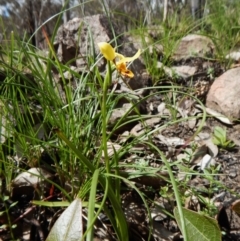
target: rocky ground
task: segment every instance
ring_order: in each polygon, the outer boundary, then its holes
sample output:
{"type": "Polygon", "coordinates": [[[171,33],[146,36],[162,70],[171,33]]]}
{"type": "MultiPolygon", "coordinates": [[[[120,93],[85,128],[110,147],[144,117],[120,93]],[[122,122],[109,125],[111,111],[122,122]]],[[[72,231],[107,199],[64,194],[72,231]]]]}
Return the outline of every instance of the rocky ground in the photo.
{"type": "MultiPolygon", "coordinates": [[[[230,53],[226,58],[226,62],[215,61],[215,46],[209,38],[200,35],[190,34],[181,39],[178,46],[172,55],[168,66],[160,61],[164,54],[164,48],[159,44],[152,45],[146,50],[150,54],[158,54],[156,68],[162,77],[158,79],[147,72],[143,57],[133,63],[131,67],[135,75],[134,79],[123,81],[119,80],[115,82],[112,87],[116,93],[134,95],[139,102],[138,109],[142,115],[149,115],[144,123],[127,124],[116,130],[115,135],[109,142],[109,155],[113,154],[112,145],[117,150],[125,146],[129,138],[140,136],[147,131],[152,130],[152,142],[166,155],[170,162],[175,163],[172,167],[179,182],[179,187],[185,196],[185,207],[195,211],[202,211],[214,216],[224,234],[222,240],[240,240],[240,218],[237,210],[240,186],[240,128],[239,124],[240,114],[240,89],[238,81],[240,70],[238,63],[239,58],[238,53],[230,53]],[[227,138],[234,146],[223,148],[213,143],[214,130],[216,126],[226,128],[227,138]],[[201,175],[208,170],[211,170],[208,177],[201,175]],[[232,59],[231,66],[226,64],[228,59],[232,59]],[[173,90],[172,83],[179,87],[173,90]],[[207,119],[202,117],[206,111],[207,119]],[[182,121],[173,121],[173,116],[177,120],[182,121]],[[192,150],[194,154],[189,154],[192,150]]],[[[163,210],[171,213],[175,204],[174,198],[166,188],[168,175],[158,154],[145,144],[133,147],[119,164],[132,163],[138,164],[141,168],[151,167],[157,171],[158,176],[152,177],[138,177],[131,179],[147,197],[149,202],[154,201],[150,206],[151,215],[153,219],[153,231],[150,240],[182,240],[176,222],[166,214],[163,210]]],[[[13,201],[19,201],[18,205],[11,214],[14,221],[18,226],[19,237],[23,236],[23,231],[27,233],[22,240],[44,240],[49,228],[59,215],[50,208],[31,207],[24,210],[18,210],[26,206],[26,202],[30,201],[33,187],[40,180],[33,180],[24,173],[18,176],[13,182],[14,191],[11,199],[7,205],[11,205],[13,201]]],[[[54,46],[60,60],[64,63],[75,57],[76,51],[82,56],[72,66],[73,70],[81,72],[84,68],[87,47],[89,42],[86,38],[87,26],[81,26],[82,19],[75,19],[62,26],[58,33],[54,46]],[[82,29],[80,37],[81,41],[77,42],[80,25],[82,29]]],[[[125,185],[125,190],[122,194],[123,206],[129,225],[131,236],[130,240],[147,240],[149,233],[149,220],[142,201],[134,190],[125,185]]],[[[108,27],[108,21],[104,16],[98,15],[85,19],[92,32],[96,47],[98,42],[110,41],[113,37],[108,27]]],[[[132,56],[142,46],[138,38],[131,36],[123,36],[118,40],[124,44],[119,51],[127,56],[132,56]]],[[[116,240],[110,226],[106,229],[108,223],[103,214],[97,225],[96,240],[116,240]]],[[[132,103],[122,99],[109,120],[109,127],[115,125],[118,120],[132,108],[132,103]]],[[[32,168],[32,172],[39,172],[47,178],[54,178],[48,172],[38,168],[32,168]]],[[[10,240],[9,233],[0,228],[0,240],[10,240]]],[[[146,37],[146,41],[152,41],[158,37],[152,29],[146,37]]],[[[98,63],[100,70],[104,73],[105,65],[103,60],[98,63]]],[[[127,170],[123,168],[123,172],[125,176],[137,170],[127,170]]],[[[0,221],[4,225],[7,217],[1,216],[0,221]]],[[[42,158],[48,158],[45,152],[42,158]]]]}

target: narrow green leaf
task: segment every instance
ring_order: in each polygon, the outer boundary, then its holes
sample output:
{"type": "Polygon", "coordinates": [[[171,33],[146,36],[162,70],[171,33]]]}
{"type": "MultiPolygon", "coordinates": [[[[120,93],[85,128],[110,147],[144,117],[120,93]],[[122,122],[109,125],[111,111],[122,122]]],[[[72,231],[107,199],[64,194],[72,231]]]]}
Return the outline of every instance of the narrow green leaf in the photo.
{"type": "MultiPolygon", "coordinates": [[[[111,185],[110,184],[108,188],[108,182],[107,182],[105,177],[99,175],[98,180],[99,178],[99,182],[104,190],[107,189],[108,191],[108,197],[112,205],[114,212],[115,218],[115,223],[113,222],[112,223],[113,226],[119,239],[119,240],[123,240],[128,241],[128,228],[125,216],[122,209],[121,205],[119,202],[111,185]]],[[[74,146],[72,142],[68,140],[66,136],[59,130],[55,129],[56,133],[60,139],[62,139],[68,146],[68,147],[72,149],[82,162],[84,164],[88,167],[88,168],[93,174],[96,169],[90,161],[74,146]]],[[[110,220],[114,222],[114,218],[110,220]]]]}
{"type": "Polygon", "coordinates": [[[9,206],[9,210],[12,206],[13,207],[19,202],[17,201],[13,203],[9,206]]]}
{"type": "Polygon", "coordinates": [[[81,200],[77,197],[70,205],[61,215],[56,222],[50,232],[46,240],[47,241],[70,241],[68,240],[75,241],[79,241],[81,238],[83,234],[82,221],[82,204],[81,200]]]}
{"type": "Polygon", "coordinates": [[[69,202],[65,201],[52,202],[46,201],[33,200],[32,203],[32,204],[40,206],[51,207],[67,207],[71,204],[69,202]]]}
{"type": "Polygon", "coordinates": [[[89,202],[88,210],[88,214],[87,231],[88,229],[87,237],[87,241],[92,241],[93,239],[94,223],[96,218],[94,218],[95,203],[97,187],[98,183],[99,170],[95,170],[94,174],[93,175],[91,188],[89,202]]]}
{"type": "MultiPolygon", "coordinates": [[[[186,208],[182,208],[184,218],[185,222],[185,227],[187,235],[188,240],[201,241],[221,241],[221,232],[218,225],[217,221],[214,219],[187,209],[186,208]]],[[[175,208],[174,211],[174,215],[181,231],[182,231],[181,223],[180,220],[180,216],[177,208],[175,208]]]]}

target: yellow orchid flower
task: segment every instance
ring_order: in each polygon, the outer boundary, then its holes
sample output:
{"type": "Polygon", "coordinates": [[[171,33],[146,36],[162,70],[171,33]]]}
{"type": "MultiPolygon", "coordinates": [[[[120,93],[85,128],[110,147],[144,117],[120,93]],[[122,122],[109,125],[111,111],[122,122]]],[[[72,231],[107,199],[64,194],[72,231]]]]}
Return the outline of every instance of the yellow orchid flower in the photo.
{"type": "Polygon", "coordinates": [[[105,42],[100,42],[102,43],[98,43],[98,44],[100,51],[107,60],[111,61],[115,64],[116,68],[123,76],[131,78],[135,76],[134,75],[129,69],[127,69],[126,63],[129,62],[130,62],[136,59],[140,56],[141,52],[141,50],[137,50],[139,51],[132,57],[126,57],[116,52],[115,51],[115,50],[110,44],[105,42]]]}

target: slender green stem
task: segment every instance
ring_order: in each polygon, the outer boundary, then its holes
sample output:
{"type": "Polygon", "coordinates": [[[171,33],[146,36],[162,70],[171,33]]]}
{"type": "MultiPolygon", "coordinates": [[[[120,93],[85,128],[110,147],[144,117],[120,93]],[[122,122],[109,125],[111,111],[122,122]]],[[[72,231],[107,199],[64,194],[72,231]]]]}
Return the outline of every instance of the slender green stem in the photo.
{"type": "Polygon", "coordinates": [[[102,110],[102,136],[103,146],[104,156],[106,168],[107,173],[110,173],[110,168],[108,155],[107,142],[107,114],[106,110],[107,106],[107,99],[108,87],[110,86],[112,77],[111,69],[111,65],[110,61],[107,61],[107,73],[104,80],[103,88],[103,92],[102,105],[101,104],[102,110]]]}
{"type": "MultiPolygon", "coordinates": [[[[107,97],[108,89],[112,82],[112,72],[111,65],[110,61],[107,61],[107,72],[104,80],[103,89],[102,108],[102,139],[103,143],[104,157],[106,167],[106,171],[108,175],[109,173],[110,175],[110,167],[108,154],[107,145],[107,137],[106,132],[108,119],[106,110],[107,108],[107,97]]],[[[119,189],[119,181],[118,179],[115,183],[115,188],[116,192],[115,194],[118,201],[120,200],[119,189]]],[[[121,228],[121,222],[123,221],[117,218],[116,221],[117,227],[120,228],[121,228]]],[[[107,175],[106,178],[106,183],[108,184],[109,178],[109,176],[107,175]]],[[[115,164],[117,164],[117,156],[115,156],[115,164]]],[[[116,174],[118,174],[117,168],[119,168],[116,165],[116,174]]],[[[108,186],[107,184],[106,188],[108,188],[108,186]]],[[[108,190],[105,191],[108,192],[108,190]]],[[[116,214],[118,217],[117,213],[116,214]]]]}

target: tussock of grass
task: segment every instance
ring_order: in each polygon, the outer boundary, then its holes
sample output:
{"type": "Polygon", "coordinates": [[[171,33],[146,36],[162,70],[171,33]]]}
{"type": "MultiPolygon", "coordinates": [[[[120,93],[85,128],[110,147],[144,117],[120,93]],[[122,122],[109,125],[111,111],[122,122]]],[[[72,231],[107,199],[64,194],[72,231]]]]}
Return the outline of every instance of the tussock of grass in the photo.
{"type": "MultiPolygon", "coordinates": [[[[107,126],[107,121],[118,101],[125,94],[116,96],[107,90],[103,92],[104,82],[96,66],[98,59],[93,57],[88,59],[86,71],[78,73],[71,69],[69,64],[64,65],[57,60],[52,44],[58,26],[57,24],[52,40],[48,39],[49,55],[46,56],[29,44],[28,40],[20,40],[12,33],[6,49],[1,50],[2,59],[0,59],[0,74],[4,79],[0,87],[1,128],[6,130],[4,134],[7,141],[0,148],[1,171],[5,184],[1,183],[1,199],[5,192],[10,191],[11,181],[15,178],[19,171],[31,166],[38,166],[45,165],[50,171],[55,171],[60,183],[52,183],[61,195],[62,200],[71,201],[77,196],[88,203],[89,212],[88,229],[87,239],[92,240],[93,222],[99,213],[108,209],[105,200],[110,201],[114,214],[107,212],[108,216],[119,240],[128,240],[128,230],[126,220],[121,207],[121,189],[120,180],[125,182],[139,193],[150,214],[147,199],[141,191],[126,178],[120,175],[119,169],[124,166],[125,169],[129,168],[138,169],[140,176],[153,176],[158,174],[150,168],[119,163],[122,157],[138,144],[143,144],[154,150],[164,163],[170,177],[168,185],[172,186],[180,215],[183,225],[184,221],[181,211],[183,197],[179,193],[176,181],[172,171],[172,166],[178,163],[169,164],[166,157],[151,141],[152,132],[150,131],[128,141],[124,148],[115,152],[112,157],[107,157],[107,141],[114,136],[114,131],[129,122],[142,122],[147,117],[137,114],[131,117],[123,116],[119,122],[109,130],[107,126]],[[45,150],[51,156],[51,163],[43,163],[37,153],[41,149],[45,150]],[[103,200],[98,204],[97,214],[94,214],[95,208],[94,199],[97,195],[97,191],[102,192],[104,196],[103,200]],[[16,154],[20,157],[27,156],[27,163],[13,161],[10,157],[16,154]],[[73,82],[69,81],[64,75],[67,71],[71,74],[73,82]],[[72,185],[71,191],[66,191],[66,183],[72,185]],[[104,163],[102,155],[103,150],[108,161],[104,163]]],[[[225,0],[209,2],[210,14],[195,22],[188,16],[181,16],[180,24],[176,15],[170,15],[167,22],[158,27],[162,29],[157,39],[152,39],[152,44],[161,43],[164,48],[163,63],[171,65],[170,57],[180,38],[190,33],[198,33],[210,36],[217,45],[217,58],[222,58],[229,51],[239,46],[239,22],[238,15],[240,8],[240,4],[236,2],[228,8],[224,7],[225,0]]],[[[156,79],[161,79],[164,75],[156,70],[157,54],[154,59],[147,51],[147,46],[145,42],[146,50],[143,54],[148,72],[156,79]]],[[[173,84],[169,87],[153,88],[156,94],[167,95],[170,90],[175,94],[193,97],[189,94],[181,92],[179,86],[173,84]]],[[[154,131],[158,131],[170,125],[185,121],[184,119],[178,119],[172,112],[172,119],[166,121],[164,125],[154,131]]],[[[139,26],[134,29],[135,33],[144,39],[144,34],[148,28],[139,22],[139,26]]],[[[129,113],[140,103],[129,96],[129,101],[135,104],[129,113]]],[[[202,124],[206,117],[205,112],[201,118],[202,124]]],[[[170,100],[169,106],[175,106],[174,101],[170,100]]],[[[195,135],[202,129],[201,124],[195,135]]],[[[187,236],[183,228],[183,235],[187,236]]]]}

